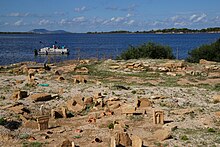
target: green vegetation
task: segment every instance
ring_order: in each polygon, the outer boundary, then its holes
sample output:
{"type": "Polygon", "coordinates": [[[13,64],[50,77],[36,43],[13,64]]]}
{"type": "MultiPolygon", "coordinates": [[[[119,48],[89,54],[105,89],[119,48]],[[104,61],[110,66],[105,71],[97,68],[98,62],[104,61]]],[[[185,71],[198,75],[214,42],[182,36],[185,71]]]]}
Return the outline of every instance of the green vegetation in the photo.
{"type": "Polygon", "coordinates": [[[82,137],[83,136],[77,135],[72,138],[78,139],[82,137]]]}
{"type": "Polygon", "coordinates": [[[188,62],[199,62],[200,59],[207,59],[205,60],[220,62],[220,39],[217,40],[217,41],[209,45],[203,45],[200,47],[193,50],[188,53],[189,55],[189,57],[187,59],[188,62]]]}
{"type": "Polygon", "coordinates": [[[23,143],[22,147],[42,147],[42,143],[38,142],[32,142],[28,143],[27,142],[23,143]]]}
{"type": "Polygon", "coordinates": [[[128,117],[130,118],[129,119],[133,121],[142,121],[144,119],[143,115],[132,115],[128,117]]]}
{"type": "Polygon", "coordinates": [[[114,123],[110,123],[108,126],[109,129],[114,129],[114,123]]]}
{"type": "Polygon", "coordinates": [[[4,125],[6,122],[6,120],[2,117],[0,117],[0,125],[4,125]]]}
{"type": "Polygon", "coordinates": [[[32,32],[0,32],[0,34],[35,34],[32,32]]]}
{"type": "Polygon", "coordinates": [[[183,135],[182,137],[181,135],[181,140],[185,141],[190,139],[185,135],[183,135]]]}
{"type": "Polygon", "coordinates": [[[212,133],[216,132],[214,128],[208,128],[208,130],[207,131],[211,133],[212,133]]]}
{"type": "Polygon", "coordinates": [[[4,100],[5,98],[6,97],[1,95],[0,98],[0,100],[4,100]]]}
{"type": "Polygon", "coordinates": [[[122,52],[122,53],[118,59],[122,59],[126,60],[133,59],[145,58],[158,59],[173,59],[175,58],[173,54],[172,53],[172,49],[168,46],[162,46],[162,45],[151,42],[147,43],[146,45],[146,43],[137,47],[130,46],[127,51],[122,52]]]}
{"type": "Polygon", "coordinates": [[[113,31],[105,32],[87,32],[87,34],[116,34],[121,33],[126,34],[130,33],[128,34],[136,34],[151,33],[205,33],[216,32],[220,32],[220,27],[215,27],[213,28],[208,28],[199,30],[197,29],[180,28],[176,28],[162,29],[155,30],[145,31],[137,31],[133,32],[124,30],[113,31]]]}
{"type": "Polygon", "coordinates": [[[29,134],[25,133],[21,134],[20,133],[18,137],[20,138],[18,139],[27,139],[31,136],[29,134]]]}

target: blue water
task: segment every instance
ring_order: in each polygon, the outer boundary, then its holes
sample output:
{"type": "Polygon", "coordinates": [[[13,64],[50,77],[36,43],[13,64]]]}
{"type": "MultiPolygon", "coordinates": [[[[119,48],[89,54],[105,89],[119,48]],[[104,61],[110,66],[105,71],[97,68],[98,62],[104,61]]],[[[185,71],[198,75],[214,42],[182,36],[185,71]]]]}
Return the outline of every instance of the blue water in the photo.
{"type": "Polygon", "coordinates": [[[45,56],[34,56],[34,49],[38,49],[47,46],[51,46],[56,41],[61,45],[66,45],[70,50],[70,56],[54,56],[50,57],[51,62],[56,62],[73,59],[81,58],[114,58],[118,55],[123,51],[127,49],[129,45],[136,46],[149,41],[155,42],[164,45],[168,45],[172,47],[174,55],[180,59],[185,59],[187,56],[189,51],[200,46],[204,44],[208,44],[214,42],[219,38],[220,38],[220,34],[52,34],[48,35],[36,34],[2,34],[0,37],[0,65],[6,65],[19,62],[28,61],[44,62],[47,57],[45,56]],[[45,44],[43,45],[39,43],[41,40],[45,44]]]}

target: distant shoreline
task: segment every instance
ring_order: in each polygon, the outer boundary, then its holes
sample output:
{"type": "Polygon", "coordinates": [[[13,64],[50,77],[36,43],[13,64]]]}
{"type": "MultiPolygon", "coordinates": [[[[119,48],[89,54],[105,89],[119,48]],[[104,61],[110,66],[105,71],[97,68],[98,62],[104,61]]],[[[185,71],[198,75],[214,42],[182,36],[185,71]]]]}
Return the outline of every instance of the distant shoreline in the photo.
{"type": "Polygon", "coordinates": [[[54,35],[58,34],[56,35],[61,34],[92,34],[90,35],[95,34],[171,34],[169,35],[175,34],[173,35],[178,34],[220,34],[220,32],[195,32],[179,33],[172,32],[168,33],[137,33],[133,32],[127,33],[114,33],[110,32],[100,33],[102,32],[98,33],[89,33],[91,32],[83,33],[40,33],[24,32],[0,32],[0,34],[6,34],[4,35],[11,34],[22,34],[20,35],[24,34],[28,34],[39,35],[54,35]]]}
{"type": "Polygon", "coordinates": [[[26,32],[0,32],[0,34],[193,34],[206,33],[210,33],[214,34],[220,33],[220,27],[213,27],[215,28],[198,29],[179,28],[162,29],[146,31],[131,31],[121,30],[113,31],[109,31],[103,32],[105,31],[96,32],[98,31],[92,32],[78,33],[72,32],[68,32],[63,30],[59,30],[51,31],[44,29],[36,29],[26,32]]]}

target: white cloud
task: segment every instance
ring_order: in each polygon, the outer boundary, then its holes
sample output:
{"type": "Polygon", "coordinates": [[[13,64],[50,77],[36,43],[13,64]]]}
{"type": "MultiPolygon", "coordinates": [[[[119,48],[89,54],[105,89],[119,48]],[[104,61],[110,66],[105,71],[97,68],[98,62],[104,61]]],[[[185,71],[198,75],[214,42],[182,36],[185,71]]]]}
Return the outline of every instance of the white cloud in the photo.
{"type": "Polygon", "coordinates": [[[86,7],[84,6],[76,8],[73,10],[76,12],[84,12],[86,9],[86,7]]]}
{"type": "Polygon", "coordinates": [[[43,19],[39,21],[38,24],[41,25],[46,25],[54,23],[49,20],[43,19]]]}
{"type": "Polygon", "coordinates": [[[8,14],[5,16],[16,17],[25,17],[30,15],[30,13],[24,13],[15,12],[8,14]]]}
{"type": "Polygon", "coordinates": [[[194,15],[190,16],[189,20],[191,21],[197,17],[197,15],[196,14],[192,14],[194,15]]]}
{"type": "Polygon", "coordinates": [[[125,22],[125,24],[130,25],[134,24],[135,20],[130,20],[127,22],[125,22]]]}
{"type": "Polygon", "coordinates": [[[174,26],[184,27],[182,26],[187,26],[187,23],[185,22],[176,22],[175,21],[174,26]]]}
{"type": "Polygon", "coordinates": [[[23,21],[24,20],[19,20],[15,22],[14,25],[16,26],[20,26],[24,24],[23,21]]]}
{"type": "Polygon", "coordinates": [[[172,20],[170,21],[175,21],[180,17],[176,15],[177,16],[174,16],[170,18],[172,20]]]}
{"type": "Polygon", "coordinates": [[[122,17],[117,17],[117,19],[116,17],[114,21],[116,22],[120,22],[124,20],[126,18],[122,17]]]}
{"type": "Polygon", "coordinates": [[[189,20],[195,23],[199,22],[203,20],[207,17],[207,15],[203,13],[204,14],[198,15],[194,14],[190,16],[189,20]]]}
{"type": "Polygon", "coordinates": [[[86,18],[84,16],[80,16],[80,17],[73,18],[72,21],[76,23],[81,23],[86,21],[86,18]]]}
{"type": "Polygon", "coordinates": [[[200,16],[195,20],[194,21],[194,22],[198,22],[204,19],[207,15],[203,13],[201,16],[200,16]]]}
{"type": "Polygon", "coordinates": [[[129,12],[126,16],[127,17],[131,17],[132,16],[129,12]]]}

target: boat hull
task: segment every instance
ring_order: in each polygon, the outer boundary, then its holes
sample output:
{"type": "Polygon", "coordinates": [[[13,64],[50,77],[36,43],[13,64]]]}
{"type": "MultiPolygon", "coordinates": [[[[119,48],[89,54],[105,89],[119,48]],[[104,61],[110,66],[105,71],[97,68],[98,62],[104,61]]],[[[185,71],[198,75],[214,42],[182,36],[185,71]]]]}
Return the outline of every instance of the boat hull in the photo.
{"type": "Polygon", "coordinates": [[[65,55],[63,54],[68,55],[69,53],[69,49],[67,48],[54,48],[44,47],[46,48],[42,48],[38,50],[35,50],[35,55],[65,55]]]}

